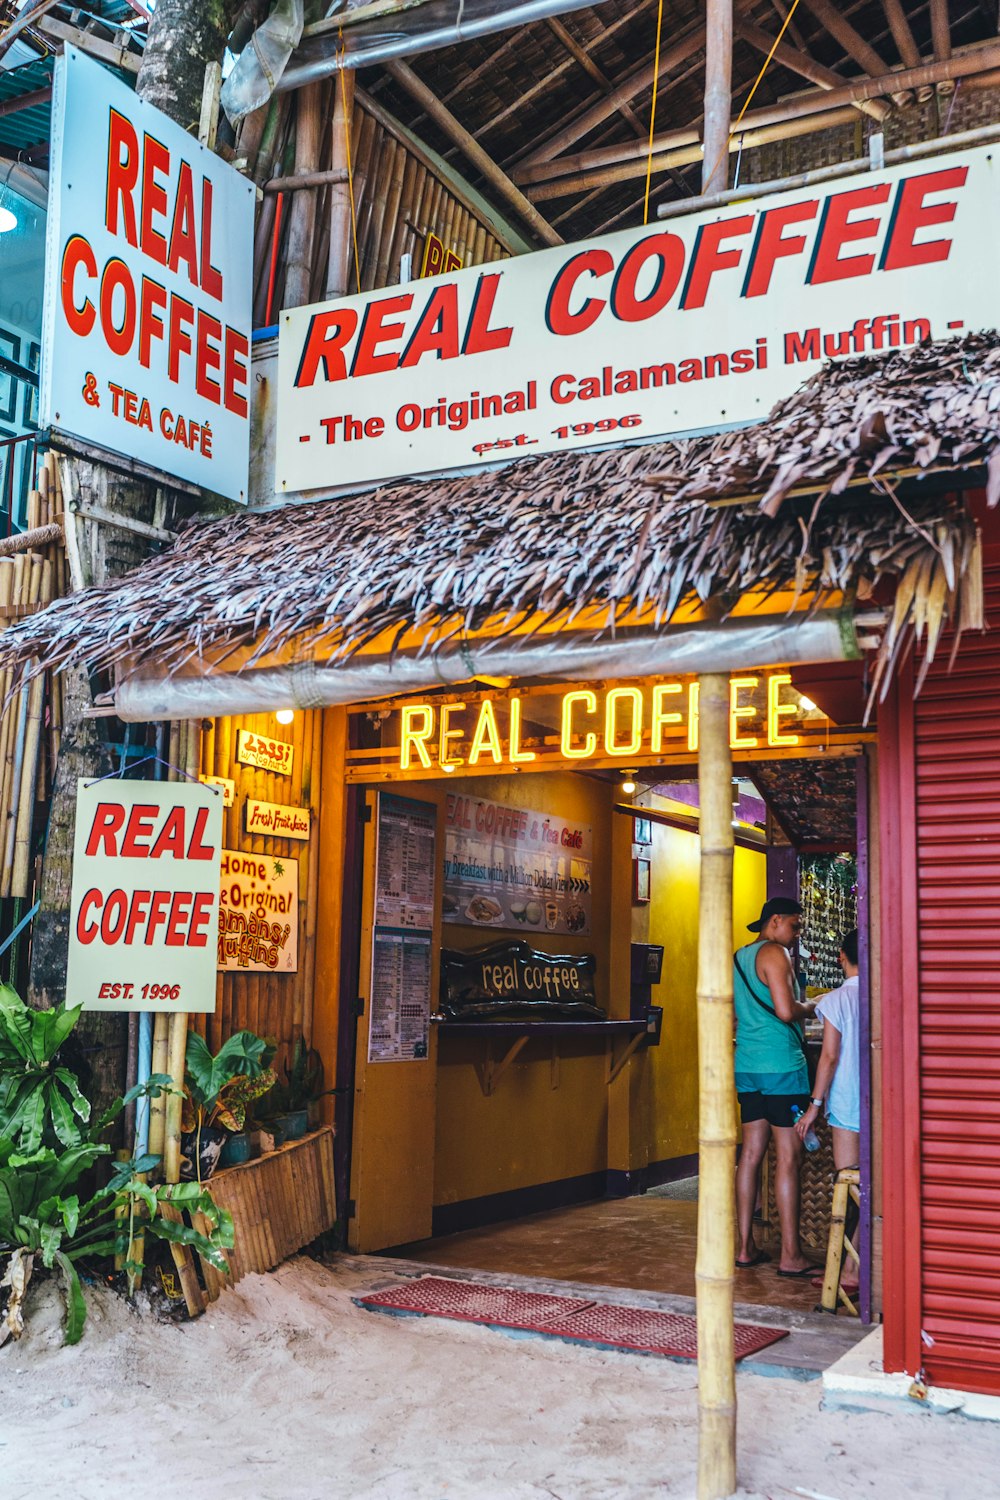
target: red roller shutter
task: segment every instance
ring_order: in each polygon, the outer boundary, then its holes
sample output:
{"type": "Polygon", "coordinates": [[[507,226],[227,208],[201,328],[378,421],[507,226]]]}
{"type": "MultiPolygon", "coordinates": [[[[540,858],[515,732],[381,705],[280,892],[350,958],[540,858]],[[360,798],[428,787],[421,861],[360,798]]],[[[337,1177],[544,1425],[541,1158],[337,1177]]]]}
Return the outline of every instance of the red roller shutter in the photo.
{"type": "Polygon", "coordinates": [[[1000,630],[1000,566],[988,566],[986,574],[987,613],[994,625],[993,632],[963,639],[954,670],[946,672],[947,658],[933,669],[914,708],[914,738],[918,936],[921,1236],[921,1324],[926,1377],[935,1384],[1000,1393],[1000,630]]]}

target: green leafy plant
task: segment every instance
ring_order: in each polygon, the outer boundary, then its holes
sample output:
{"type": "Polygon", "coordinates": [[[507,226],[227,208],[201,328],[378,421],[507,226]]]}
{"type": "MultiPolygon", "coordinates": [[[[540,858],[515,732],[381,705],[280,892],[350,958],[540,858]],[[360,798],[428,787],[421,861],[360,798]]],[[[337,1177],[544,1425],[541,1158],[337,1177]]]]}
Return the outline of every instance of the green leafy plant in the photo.
{"type": "Polygon", "coordinates": [[[68,1067],[58,1065],[57,1054],[75,1027],[82,1007],[56,1006],[48,1010],[32,1010],[8,985],[0,985],[0,1141],[10,1141],[22,1155],[31,1156],[44,1146],[76,1146],[89,1139],[90,1103],[81,1092],[75,1075],[68,1067]]]}
{"type": "Polygon", "coordinates": [[[205,1042],[196,1032],[188,1033],[185,1072],[185,1099],[182,1128],[188,1131],[200,1130],[216,1124],[230,1131],[242,1130],[246,1116],[247,1106],[273,1086],[275,1075],[265,1062],[269,1044],[249,1030],[243,1030],[230,1037],[214,1056],[205,1042]]]}
{"type": "Polygon", "coordinates": [[[299,1036],[294,1045],[290,1062],[285,1062],[283,1069],[284,1079],[276,1084],[268,1100],[269,1113],[278,1114],[302,1110],[333,1090],[323,1090],[323,1065],[319,1053],[314,1049],[307,1047],[303,1038],[299,1036]]]}

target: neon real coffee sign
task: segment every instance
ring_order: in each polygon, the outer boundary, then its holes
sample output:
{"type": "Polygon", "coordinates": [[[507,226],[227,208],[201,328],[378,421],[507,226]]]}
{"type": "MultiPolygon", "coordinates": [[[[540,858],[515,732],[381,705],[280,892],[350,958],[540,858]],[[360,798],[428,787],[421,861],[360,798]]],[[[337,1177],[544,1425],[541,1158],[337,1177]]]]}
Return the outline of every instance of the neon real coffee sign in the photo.
{"type": "Polygon", "coordinates": [[[105,69],[69,45],[55,66],[41,381],[42,426],[50,425],[233,500],[246,500],[249,459],[249,367],[254,186],[105,69]]]}
{"type": "MultiPolygon", "coordinates": [[[[686,678],[655,683],[620,685],[604,690],[580,686],[559,693],[470,695],[466,701],[426,700],[402,704],[390,717],[398,736],[396,769],[412,775],[491,770],[543,769],[547,761],[578,762],[637,759],[697,751],[699,734],[698,681],[686,678]]],[[[790,726],[800,715],[800,703],[789,700],[790,673],[736,675],[730,679],[730,743],[734,752],[798,747],[802,738],[790,726]]]]}
{"type": "Polygon", "coordinates": [[[278,493],[370,484],[389,478],[757,421],[815,372],[824,359],[871,353],[998,325],[1000,285],[981,246],[1000,241],[1000,205],[993,148],[985,146],[808,188],[787,191],[493,264],[463,269],[395,288],[283,312],[280,321],[275,489],[278,493]]]}

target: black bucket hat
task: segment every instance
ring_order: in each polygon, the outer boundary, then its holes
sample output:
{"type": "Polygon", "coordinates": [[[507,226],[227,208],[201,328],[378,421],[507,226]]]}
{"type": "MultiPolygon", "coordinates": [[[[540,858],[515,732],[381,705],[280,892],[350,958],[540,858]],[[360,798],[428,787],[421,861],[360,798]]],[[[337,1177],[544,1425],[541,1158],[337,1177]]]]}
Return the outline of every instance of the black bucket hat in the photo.
{"type": "Polygon", "coordinates": [[[765,927],[772,916],[779,915],[792,915],[801,914],[802,909],[800,904],[796,901],[785,897],[776,897],[768,900],[763,905],[760,917],[757,921],[747,924],[747,930],[754,932],[759,932],[765,927]]]}

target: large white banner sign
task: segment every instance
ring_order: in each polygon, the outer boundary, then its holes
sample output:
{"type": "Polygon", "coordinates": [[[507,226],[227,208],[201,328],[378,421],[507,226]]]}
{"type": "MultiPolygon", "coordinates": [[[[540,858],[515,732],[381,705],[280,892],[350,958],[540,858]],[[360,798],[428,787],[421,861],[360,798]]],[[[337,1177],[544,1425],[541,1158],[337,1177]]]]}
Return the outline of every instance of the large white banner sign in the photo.
{"type": "Polygon", "coordinates": [[[1000,325],[1000,285],[988,247],[1000,244],[1000,200],[991,146],[761,198],[383,291],[283,312],[280,324],[276,492],[373,484],[386,478],[489,463],[506,458],[728,426],[756,420],[808,378],[825,359],[875,352],[1000,325]]]}
{"type": "Polygon", "coordinates": [[[67,981],[67,1003],[96,1010],[215,1012],[223,797],[221,791],[199,784],[104,781],[78,781],[67,981]]]}
{"type": "Polygon", "coordinates": [[[55,65],[41,382],[41,422],[237,501],[246,501],[249,458],[249,384],[254,186],[97,63],[69,45],[55,65]]]}

